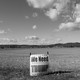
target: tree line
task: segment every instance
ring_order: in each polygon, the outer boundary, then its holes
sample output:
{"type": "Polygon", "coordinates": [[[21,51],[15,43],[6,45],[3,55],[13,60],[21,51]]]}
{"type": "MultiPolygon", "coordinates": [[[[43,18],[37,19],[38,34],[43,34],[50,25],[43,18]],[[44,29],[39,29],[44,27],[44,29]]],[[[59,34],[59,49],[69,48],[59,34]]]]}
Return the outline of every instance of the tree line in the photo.
{"type": "Polygon", "coordinates": [[[13,49],[18,48],[64,48],[62,47],[67,48],[80,47],[80,43],[78,42],[74,43],[60,43],[47,45],[0,45],[0,49],[4,49],[13,48],[11,49],[15,48],[13,49]]]}

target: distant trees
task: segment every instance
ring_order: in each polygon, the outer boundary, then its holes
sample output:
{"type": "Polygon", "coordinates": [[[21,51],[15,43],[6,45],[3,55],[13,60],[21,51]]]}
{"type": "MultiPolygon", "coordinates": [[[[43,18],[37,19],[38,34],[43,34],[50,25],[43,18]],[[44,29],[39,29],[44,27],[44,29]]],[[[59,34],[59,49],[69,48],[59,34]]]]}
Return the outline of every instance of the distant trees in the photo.
{"type": "Polygon", "coordinates": [[[21,48],[51,48],[55,47],[56,49],[56,47],[63,48],[63,47],[67,48],[80,47],[80,43],[76,42],[77,43],[66,43],[64,44],[60,43],[56,44],[44,45],[0,45],[0,49],[5,49],[12,48],[10,49],[21,48]]]}

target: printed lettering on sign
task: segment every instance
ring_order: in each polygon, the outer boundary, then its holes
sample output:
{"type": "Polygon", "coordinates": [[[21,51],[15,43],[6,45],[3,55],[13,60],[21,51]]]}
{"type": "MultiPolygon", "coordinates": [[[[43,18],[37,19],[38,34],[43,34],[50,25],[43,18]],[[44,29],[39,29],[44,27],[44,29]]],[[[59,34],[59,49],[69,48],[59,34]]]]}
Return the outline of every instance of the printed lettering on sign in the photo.
{"type": "Polygon", "coordinates": [[[39,56],[40,57],[33,57],[31,58],[31,62],[39,62],[37,61],[41,62],[48,61],[48,55],[47,57],[43,57],[39,56]]]}
{"type": "Polygon", "coordinates": [[[30,58],[30,75],[33,76],[37,76],[38,75],[47,73],[48,67],[49,67],[49,63],[47,62],[49,62],[48,57],[48,55],[44,54],[33,54],[35,55],[31,55],[30,58]]]}

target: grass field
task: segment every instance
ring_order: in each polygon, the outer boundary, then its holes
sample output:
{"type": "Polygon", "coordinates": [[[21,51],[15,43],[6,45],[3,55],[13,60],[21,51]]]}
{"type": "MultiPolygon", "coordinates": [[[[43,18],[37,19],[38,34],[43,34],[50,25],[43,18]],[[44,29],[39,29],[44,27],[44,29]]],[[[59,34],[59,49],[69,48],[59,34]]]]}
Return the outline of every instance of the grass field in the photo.
{"type": "Polygon", "coordinates": [[[20,50],[22,49],[18,50],[20,49],[10,50],[0,50],[0,80],[80,80],[80,53],[79,55],[80,49],[78,48],[70,48],[72,49],[68,48],[67,49],[65,48],[61,48],[59,49],[24,49],[20,50]],[[32,54],[36,53],[40,54],[41,53],[47,54],[46,53],[48,50],[50,54],[49,55],[49,65],[50,65],[49,69],[49,73],[45,75],[35,77],[31,77],[29,74],[29,53],[31,52],[32,54]]]}

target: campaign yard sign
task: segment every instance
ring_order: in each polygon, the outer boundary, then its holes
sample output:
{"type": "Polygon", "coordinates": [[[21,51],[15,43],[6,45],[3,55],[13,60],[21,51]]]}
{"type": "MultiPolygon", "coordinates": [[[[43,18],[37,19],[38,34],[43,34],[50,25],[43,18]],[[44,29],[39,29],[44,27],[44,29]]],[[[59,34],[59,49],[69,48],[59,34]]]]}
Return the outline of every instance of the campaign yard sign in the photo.
{"type": "Polygon", "coordinates": [[[30,55],[30,76],[36,76],[44,74],[46,74],[48,69],[49,64],[49,60],[48,56],[49,58],[48,54],[34,54],[30,55]]]}

